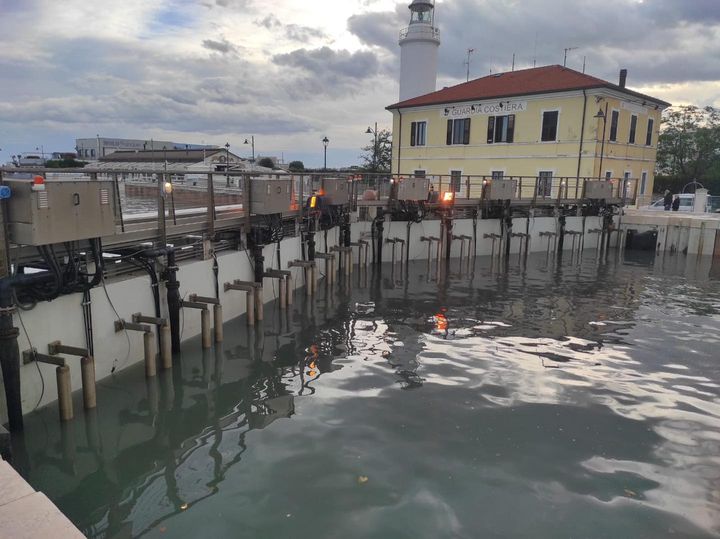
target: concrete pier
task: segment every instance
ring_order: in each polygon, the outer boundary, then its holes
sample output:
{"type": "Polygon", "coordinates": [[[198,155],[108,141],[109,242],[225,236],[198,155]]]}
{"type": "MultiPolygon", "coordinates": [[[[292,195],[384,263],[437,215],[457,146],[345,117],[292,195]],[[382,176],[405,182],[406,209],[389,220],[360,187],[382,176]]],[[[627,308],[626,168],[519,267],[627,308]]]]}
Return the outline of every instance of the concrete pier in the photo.
{"type": "Polygon", "coordinates": [[[84,536],[57,508],[44,494],[35,491],[7,462],[0,460],[0,537],[16,539],[35,539],[45,537],[51,537],[59,539],[82,539],[84,536]]]}
{"type": "Polygon", "coordinates": [[[628,231],[632,230],[637,234],[648,232],[657,232],[656,249],[657,254],[666,252],[673,253],[677,252],[691,255],[720,256],[720,214],[696,213],[632,210],[627,210],[620,220],[621,238],[626,236],[628,231]]]}

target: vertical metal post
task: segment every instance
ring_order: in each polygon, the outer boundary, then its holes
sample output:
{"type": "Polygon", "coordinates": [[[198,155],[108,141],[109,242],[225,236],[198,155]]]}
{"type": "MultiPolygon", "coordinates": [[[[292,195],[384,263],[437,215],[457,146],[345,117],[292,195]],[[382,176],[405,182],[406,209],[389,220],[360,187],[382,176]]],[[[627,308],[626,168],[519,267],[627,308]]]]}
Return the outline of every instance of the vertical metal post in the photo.
{"type": "Polygon", "coordinates": [[[5,279],[0,279],[0,366],[2,373],[10,431],[15,432],[23,431],[23,420],[20,375],[20,354],[17,340],[19,333],[18,328],[14,327],[13,315],[14,311],[14,301],[11,286],[5,279]]]}
{"type": "Polygon", "coordinates": [[[167,278],[166,283],[168,308],[171,333],[171,337],[172,353],[176,354],[181,352],[180,331],[180,313],[182,301],[179,292],[180,284],[177,279],[177,269],[175,253],[172,249],[167,252],[167,278]]]}
{"type": "Polygon", "coordinates": [[[97,404],[96,393],[96,379],[95,362],[93,356],[81,357],[81,372],[83,396],[84,408],[87,410],[96,408],[97,404]]]}
{"type": "Polygon", "coordinates": [[[212,347],[212,332],[210,322],[210,311],[206,308],[201,310],[201,331],[202,349],[208,349],[212,347]]]}
{"type": "Polygon", "coordinates": [[[214,325],[214,332],[215,342],[219,343],[223,342],[224,338],[223,313],[223,307],[219,304],[213,305],[214,325]]]}
{"type": "Polygon", "coordinates": [[[172,335],[170,326],[166,324],[160,327],[159,331],[160,333],[160,346],[161,366],[163,370],[172,369],[172,335]]]}
{"type": "Polygon", "coordinates": [[[74,416],[72,397],[70,371],[69,366],[65,365],[56,367],[56,374],[58,398],[58,404],[60,419],[61,422],[66,422],[72,420],[74,416]]]}
{"type": "Polygon", "coordinates": [[[154,334],[150,331],[143,333],[144,351],[145,373],[147,378],[151,378],[156,376],[156,350],[154,334]]]}

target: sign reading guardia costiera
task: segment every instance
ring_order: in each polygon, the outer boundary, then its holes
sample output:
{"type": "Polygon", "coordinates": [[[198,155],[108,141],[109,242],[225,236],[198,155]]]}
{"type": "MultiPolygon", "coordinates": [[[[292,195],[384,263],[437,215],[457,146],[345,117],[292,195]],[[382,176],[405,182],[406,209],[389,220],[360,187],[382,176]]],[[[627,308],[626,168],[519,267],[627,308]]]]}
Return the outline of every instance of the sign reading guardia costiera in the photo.
{"type": "Polygon", "coordinates": [[[479,115],[492,115],[513,114],[527,111],[527,101],[501,101],[503,102],[485,103],[480,103],[465,105],[461,105],[443,108],[440,112],[442,117],[453,118],[461,118],[479,115]]]}

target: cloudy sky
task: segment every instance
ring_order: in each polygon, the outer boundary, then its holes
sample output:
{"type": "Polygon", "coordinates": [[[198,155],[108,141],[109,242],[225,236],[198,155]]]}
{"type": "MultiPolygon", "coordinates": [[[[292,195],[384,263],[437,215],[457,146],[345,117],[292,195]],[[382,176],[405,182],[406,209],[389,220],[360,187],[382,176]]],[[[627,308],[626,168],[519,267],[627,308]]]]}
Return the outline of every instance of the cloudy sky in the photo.
{"type": "MultiPolygon", "coordinates": [[[[175,141],[224,145],[227,141],[241,155],[250,154],[244,138],[255,135],[257,153],[304,160],[307,166],[322,165],[322,136],[329,136],[328,162],[332,166],[357,163],[368,125],[390,126],[390,115],[384,108],[397,100],[399,63],[398,32],[409,21],[408,0],[65,0],[0,0],[0,162],[8,161],[10,155],[44,146],[46,151],[72,150],[75,138],[99,136],[166,139],[175,141]]],[[[437,0],[437,19],[441,32],[439,87],[465,81],[465,49],[475,48],[470,73],[475,77],[510,68],[514,52],[517,68],[562,63],[564,47],[579,47],[569,53],[568,66],[581,70],[585,56],[588,73],[614,81],[621,66],[630,69],[629,86],[677,104],[720,105],[720,0],[437,0]]]]}

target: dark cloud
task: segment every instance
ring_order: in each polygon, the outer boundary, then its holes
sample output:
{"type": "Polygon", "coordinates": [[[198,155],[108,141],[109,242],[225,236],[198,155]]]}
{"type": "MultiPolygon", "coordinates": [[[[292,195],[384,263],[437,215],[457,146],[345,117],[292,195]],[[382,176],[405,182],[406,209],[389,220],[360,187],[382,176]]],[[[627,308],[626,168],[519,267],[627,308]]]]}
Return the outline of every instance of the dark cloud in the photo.
{"type": "Polygon", "coordinates": [[[270,14],[262,19],[253,21],[255,24],[277,33],[282,33],[286,39],[302,43],[307,43],[313,39],[324,39],[328,36],[320,29],[294,24],[283,24],[274,14],[270,14]]]}
{"type": "Polygon", "coordinates": [[[376,46],[384,48],[395,53],[398,45],[399,32],[403,25],[408,23],[409,17],[405,16],[408,12],[407,7],[400,4],[394,12],[388,12],[380,14],[374,12],[356,15],[351,16],[348,20],[348,30],[359,38],[363,44],[371,46],[376,46]]]}
{"type": "Polygon", "coordinates": [[[225,54],[237,51],[237,47],[225,39],[219,40],[221,41],[215,40],[207,39],[202,42],[202,46],[207,49],[225,54]]]}
{"type": "Polygon", "coordinates": [[[316,49],[298,49],[290,53],[273,56],[273,62],[279,65],[302,69],[320,78],[331,78],[335,77],[355,79],[369,78],[377,74],[379,69],[379,61],[374,53],[366,51],[351,53],[345,50],[337,51],[327,47],[316,49]]]}

